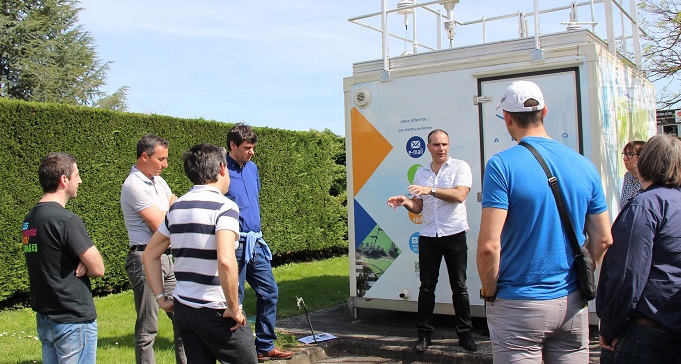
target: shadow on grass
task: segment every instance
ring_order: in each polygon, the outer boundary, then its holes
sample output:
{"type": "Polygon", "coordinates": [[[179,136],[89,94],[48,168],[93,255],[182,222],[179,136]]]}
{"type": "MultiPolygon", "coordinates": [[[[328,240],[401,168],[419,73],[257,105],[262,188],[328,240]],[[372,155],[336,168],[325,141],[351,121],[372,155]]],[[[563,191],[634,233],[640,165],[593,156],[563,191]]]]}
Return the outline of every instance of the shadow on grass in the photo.
{"type": "MultiPolygon", "coordinates": [[[[134,350],[134,333],[131,333],[123,336],[109,337],[98,337],[98,342],[97,344],[98,348],[118,347],[127,348],[134,350]]],[[[173,341],[167,338],[157,335],[154,344],[154,349],[174,350],[174,345],[173,341]]]]}

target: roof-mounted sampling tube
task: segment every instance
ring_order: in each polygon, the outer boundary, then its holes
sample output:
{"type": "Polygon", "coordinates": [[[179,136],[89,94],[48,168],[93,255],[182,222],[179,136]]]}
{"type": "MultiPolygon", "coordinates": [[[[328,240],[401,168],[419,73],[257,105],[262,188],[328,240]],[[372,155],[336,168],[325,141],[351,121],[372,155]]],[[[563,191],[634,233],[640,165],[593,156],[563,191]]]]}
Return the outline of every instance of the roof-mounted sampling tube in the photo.
{"type": "Polygon", "coordinates": [[[453,10],[455,5],[459,3],[459,0],[450,0],[441,2],[447,12],[446,20],[444,22],[444,27],[447,32],[450,43],[450,49],[453,45],[453,41],[455,34],[455,27],[456,23],[454,19],[453,10]]]}
{"type": "Polygon", "coordinates": [[[539,4],[538,0],[534,0],[534,22],[535,44],[535,50],[541,50],[540,34],[539,19],[539,4]]]}
{"type": "Polygon", "coordinates": [[[538,0],[534,0],[534,21],[535,49],[531,53],[531,60],[534,62],[544,62],[544,57],[540,38],[539,15],[539,4],[538,0]]]}

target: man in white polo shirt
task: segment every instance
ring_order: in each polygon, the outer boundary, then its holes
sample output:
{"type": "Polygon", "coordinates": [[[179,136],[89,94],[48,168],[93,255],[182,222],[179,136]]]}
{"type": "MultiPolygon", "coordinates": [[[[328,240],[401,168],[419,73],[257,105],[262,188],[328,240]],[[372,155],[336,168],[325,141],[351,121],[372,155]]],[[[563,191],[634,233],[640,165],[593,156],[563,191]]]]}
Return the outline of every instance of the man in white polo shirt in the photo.
{"type": "MultiPolygon", "coordinates": [[[[153,346],[158,329],[158,305],[149,287],[144,272],[141,258],[149,240],[164,220],[167,211],[176,198],[172,193],[167,183],[160,175],[163,170],[168,167],[168,141],[153,134],[146,134],[137,143],[137,161],[124,183],[121,191],[120,202],[128,235],[130,248],[126,260],[126,270],[133,290],[137,315],[135,329],[135,351],[136,363],[155,363],[153,346]]],[[[172,257],[164,253],[162,258],[164,286],[167,292],[172,292],[175,287],[175,278],[172,257]]],[[[175,329],[175,350],[177,363],[186,363],[181,337],[175,329]]],[[[172,319],[172,314],[167,315],[172,319]]]]}
{"type": "Polygon", "coordinates": [[[436,129],[429,133],[427,146],[432,158],[432,163],[418,170],[414,178],[414,184],[407,187],[412,199],[402,195],[390,197],[387,203],[391,207],[403,206],[412,213],[422,214],[422,222],[419,240],[419,265],[420,283],[417,320],[418,341],[415,347],[418,352],[426,351],[431,342],[431,335],[434,329],[431,322],[435,303],[435,291],[439,276],[440,265],[443,257],[446,263],[452,294],[452,298],[456,316],[455,322],[459,345],[468,351],[477,351],[477,346],[471,335],[472,327],[469,298],[466,285],[467,255],[466,233],[469,229],[465,201],[472,185],[472,175],[469,165],[464,161],[450,158],[448,154],[450,145],[448,135],[444,130],[436,129]]]}

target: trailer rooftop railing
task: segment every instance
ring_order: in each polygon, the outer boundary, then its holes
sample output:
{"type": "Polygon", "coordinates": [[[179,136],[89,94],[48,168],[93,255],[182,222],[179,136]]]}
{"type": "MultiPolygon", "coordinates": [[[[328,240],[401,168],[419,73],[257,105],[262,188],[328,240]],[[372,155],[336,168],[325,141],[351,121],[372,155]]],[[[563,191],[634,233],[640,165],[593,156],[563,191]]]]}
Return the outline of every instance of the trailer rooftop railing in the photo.
{"type": "MultiPolygon", "coordinates": [[[[390,7],[387,0],[380,0],[380,11],[351,18],[350,22],[380,33],[382,46],[382,57],[384,64],[384,76],[389,79],[390,44],[402,41],[404,46],[403,56],[417,53],[421,50],[434,51],[443,49],[443,34],[448,40],[447,48],[485,43],[520,38],[535,37],[535,49],[532,53],[532,61],[543,61],[543,55],[540,36],[542,28],[550,30],[544,34],[587,28],[606,43],[610,52],[614,54],[618,53],[641,69],[640,35],[647,33],[639,26],[636,0],[595,0],[566,2],[562,5],[540,10],[538,0],[511,1],[513,6],[528,8],[515,12],[463,20],[454,16],[454,10],[460,0],[440,0],[421,2],[414,0],[399,0],[394,7],[390,7]],[[435,26],[422,31],[419,27],[428,22],[435,26]],[[475,29],[457,37],[457,31],[475,29]],[[405,35],[399,35],[398,31],[403,24],[405,35]],[[422,38],[429,39],[432,44],[422,43],[422,38]],[[582,16],[586,13],[589,20],[584,22],[582,16]],[[508,31],[516,26],[518,31],[508,31]]],[[[492,8],[494,2],[481,2],[466,1],[458,7],[471,6],[474,11],[465,11],[464,14],[476,13],[482,7],[492,8]]]]}

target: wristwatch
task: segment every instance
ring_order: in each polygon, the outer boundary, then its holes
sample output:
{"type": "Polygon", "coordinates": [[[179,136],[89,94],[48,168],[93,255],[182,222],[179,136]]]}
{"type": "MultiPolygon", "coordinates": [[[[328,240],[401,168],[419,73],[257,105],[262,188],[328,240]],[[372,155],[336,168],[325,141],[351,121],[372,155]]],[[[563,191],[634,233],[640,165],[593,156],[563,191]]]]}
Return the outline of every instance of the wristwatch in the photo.
{"type": "Polygon", "coordinates": [[[155,300],[157,301],[162,298],[166,296],[166,293],[164,292],[162,293],[160,293],[154,296],[155,300]]]}
{"type": "Polygon", "coordinates": [[[482,287],[480,290],[480,298],[484,300],[485,302],[489,302],[491,303],[495,301],[496,299],[496,294],[492,296],[486,296],[484,293],[484,291],[482,287]]]}
{"type": "Polygon", "coordinates": [[[431,191],[431,195],[434,195],[436,193],[437,189],[436,187],[432,187],[431,191]]]}

